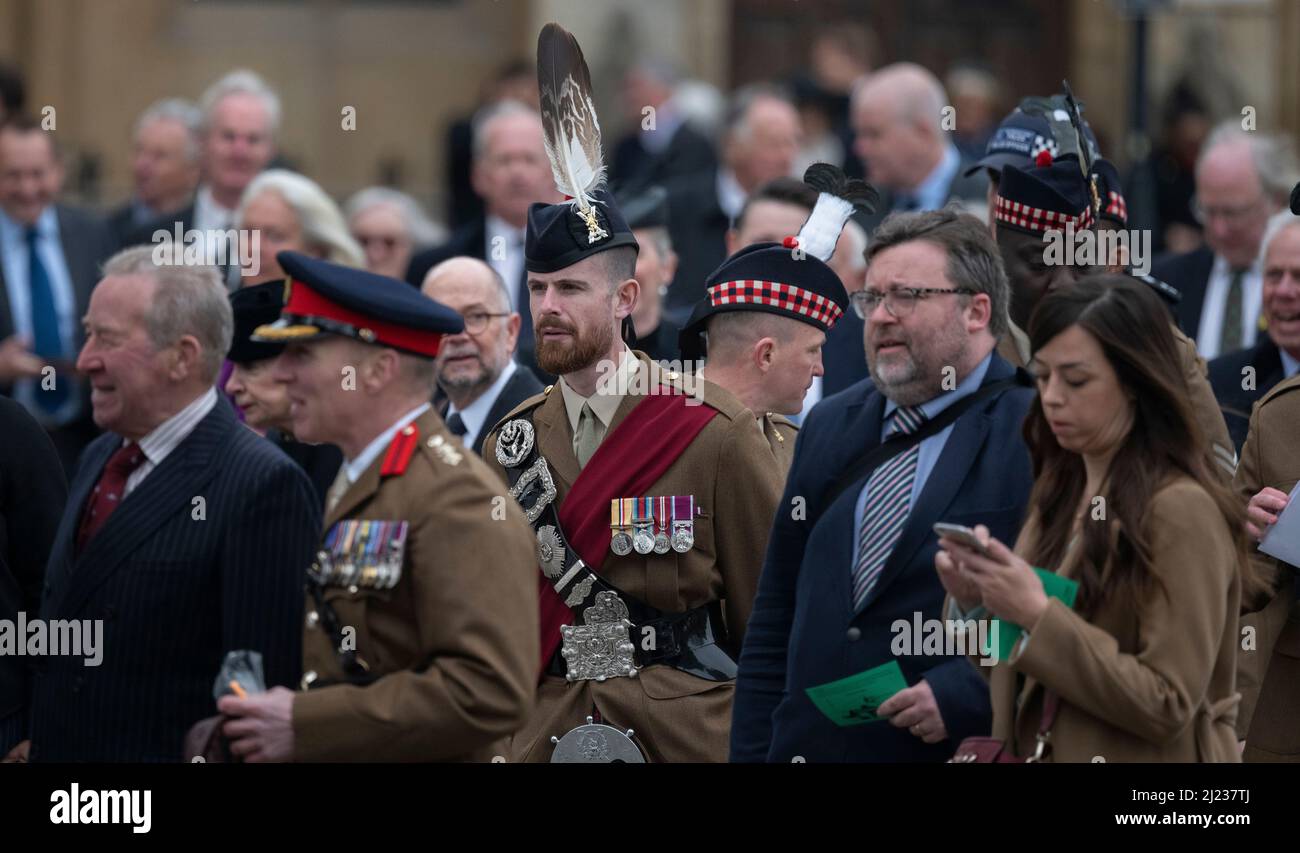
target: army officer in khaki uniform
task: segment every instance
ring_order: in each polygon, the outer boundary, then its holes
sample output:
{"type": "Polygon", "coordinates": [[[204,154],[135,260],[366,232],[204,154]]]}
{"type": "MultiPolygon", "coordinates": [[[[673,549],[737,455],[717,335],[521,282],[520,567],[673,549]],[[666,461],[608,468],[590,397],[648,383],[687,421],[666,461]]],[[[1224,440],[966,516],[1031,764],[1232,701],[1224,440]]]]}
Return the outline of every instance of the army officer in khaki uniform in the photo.
{"type": "MultiPolygon", "coordinates": [[[[998,353],[1016,367],[1026,367],[1030,352],[1022,329],[1027,329],[1033,310],[1047,292],[1069,286],[1081,277],[1103,270],[1107,265],[1089,263],[1108,259],[1090,256],[1082,250],[1064,251],[1064,242],[1096,228],[1098,219],[1115,221],[1116,213],[1109,207],[1101,207],[1074,154],[1055,158],[1043,151],[1032,167],[1008,165],[1002,170],[993,210],[994,230],[1012,292],[1010,332],[1000,342],[998,353]]],[[[1209,440],[1211,460],[1225,480],[1232,478],[1237,456],[1227,426],[1208,380],[1206,364],[1196,351],[1195,343],[1172,324],[1180,370],[1185,379],[1190,403],[1198,424],[1209,440]]],[[[1150,277],[1133,276],[1162,296],[1172,289],[1150,277]]]]}
{"type": "Polygon", "coordinates": [[[288,343],[272,370],[287,385],[296,436],[308,441],[336,443],[344,452],[344,465],[327,498],[324,540],[306,576],[308,591],[301,693],[279,688],[243,699],[225,695],[218,703],[222,712],[237,718],[224,725],[234,753],[250,761],[410,761],[489,760],[504,753],[506,740],[530,711],[539,652],[533,535],[515,503],[499,499],[499,482],[475,454],[465,452],[430,406],[432,363],[442,336],[462,329],[460,316],[396,280],[282,251],[276,258],[291,279],[280,321],[257,329],[256,338],[288,343]]]}
{"type": "Polygon", "coordinates": [[[582,211],[569,205],[533,205],[528,221],[526,259],[539,365],[561,379],[503,419],[485,441],[484,454],[528,512],[538,533],[539,551],[534,583],[540,590],[542,656],[532,662],[537,684],[536,709],[513,739],[510,760],[726,761],[735,661],[754,596],[767,535],[781,492],[781,479],[753,415],[730,394],[705,381],[664,369],[620,340],[619,329],[636,299],[635,242],[608,193],[600,192],[592,243],[582,211]],[[590,716],[596,729],[582,728],[590,716]]]}
{"type": "MultiPolygon", "coordinates": [[[[1243,609],[1252,613],[1242,622],[1255,628],[1254,643],[1238,652],[1238,688],[1243,695],[1237,733],[1245,739],[1244,761],[1251,762],[1300,762],[1300,606],[1295,598],[1296,568],[1255,550],[1252,555],[1261,576],[1273,579],[1271,594],[1253,602],[1243,602],[1243,609]]],[[[1285,509],[1288,496],[1300,478],[1300,375],[1277,384],[1254,407],[1234,484],[1241,499],[1249,501],[1250,532],[1258,539],[1285,509]]]]}
{"type": "Polygon", "coordinates": [[[512,760],[592,762],[725,761],[738,650],[748,621],[770,525],[781,496],[781,481],[753,414],[718,387],[660,366],[625,344],[640,286],[634,275],[639,245],[614,199],[601,183],[599,129],[591,110],[590,76],[575,39],[556,25],[547,24],[538,40],[540,103],[557,188],[571,202],[531,205],[526,229],[525,260],[538,366],[560,379],[544,393],[525,401],[492,430],[482,455],[495,467],[537,531],[533,587],[537,589],[541,650],[532,664],[537,705],[511,743],[512,760]],[[580,169],[559,168],[577,155],[580,169]]]}
{"type": "Polygon", "coordinates": [[[785,415],[799,415],[814,379],[823,376],[822,349],[828,333],[848,307],[848,295],[838,275],[828,264],[846,220],[855,207],[869,207],[875,192],[861,180],[852,183],[857,196],[847,199],[849,182],[841,170],[826,164],[814,164],[805,175],[811,195],[815,189],[817,201],[797,235],[789,235],[783,243],[765,242],[746,246],[729,257],[707,278],[705,296],[697,303],[679,338],[686,363],[705,362],[704,376],[727,390],[752,412],[770,448],[783,482],[792,464],[797,427],[785,415]]]}

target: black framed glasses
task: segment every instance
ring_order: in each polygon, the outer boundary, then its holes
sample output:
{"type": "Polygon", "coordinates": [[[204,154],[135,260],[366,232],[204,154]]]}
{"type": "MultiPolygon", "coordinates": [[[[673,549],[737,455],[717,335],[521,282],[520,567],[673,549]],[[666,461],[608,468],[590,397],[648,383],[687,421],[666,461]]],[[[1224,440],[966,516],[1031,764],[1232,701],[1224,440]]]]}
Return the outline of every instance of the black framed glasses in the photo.
{"type": "Polygon", "coordinates": [[[475,335],[481,334],[487,327],[491,319],[511,316],[507,313],[472,312],[463,316],[466,334],[475,335]]]}
{"type": "Polygon", "coordinates": [[[932,295],[951,294],[973,295],[979,292],[970,288],[896,288],[884,293],[868,289],[855,292],[849,298],[856,314],[865,321],[883,301],[889,315],[897,319],[905,318],[913,313],[918,302],[932,295]]]}

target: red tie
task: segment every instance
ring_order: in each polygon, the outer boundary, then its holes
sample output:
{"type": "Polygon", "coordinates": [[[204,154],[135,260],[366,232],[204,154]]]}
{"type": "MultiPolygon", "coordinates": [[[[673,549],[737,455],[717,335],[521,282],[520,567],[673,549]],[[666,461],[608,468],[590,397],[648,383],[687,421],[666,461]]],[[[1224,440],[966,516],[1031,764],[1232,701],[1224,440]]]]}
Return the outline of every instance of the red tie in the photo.
{"type": "Polygon", "coordinates": [[[131,442],[118,449],[109,459],[85,507],[78,531],[77,547],[80,552],[93,536],[97,534],[121,501],[128,478],[145,460],[145,455],[136,443],[131,442]]]}

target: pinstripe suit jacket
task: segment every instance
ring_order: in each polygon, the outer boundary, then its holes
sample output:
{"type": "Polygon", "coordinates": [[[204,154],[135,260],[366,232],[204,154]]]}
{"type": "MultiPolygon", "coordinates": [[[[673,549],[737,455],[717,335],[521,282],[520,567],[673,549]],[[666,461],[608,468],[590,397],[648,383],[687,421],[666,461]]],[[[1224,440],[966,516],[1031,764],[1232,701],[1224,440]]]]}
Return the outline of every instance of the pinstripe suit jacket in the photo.
{"type": "Polygon", "coordinates": [[[76,532],[83,506],[121,437],[107,433],[88,446],[81,459],[47,567],[42,607],[43,619],[103,620],[100,665],[87,667],[82,656],[45,657],[38,661],[32,706],[32,761],[178,761],[184,734],[193,723],[216,713],[212,684],[227,651],[249,649],[262,652],[267,685],[296,685],[300,675],[304,576],[322,528],[318,501],[303,471],[271,444],[238,424],[228,406],[218,404],[180,445],[131,492],[81,553],[75,553],[76,532]]]}

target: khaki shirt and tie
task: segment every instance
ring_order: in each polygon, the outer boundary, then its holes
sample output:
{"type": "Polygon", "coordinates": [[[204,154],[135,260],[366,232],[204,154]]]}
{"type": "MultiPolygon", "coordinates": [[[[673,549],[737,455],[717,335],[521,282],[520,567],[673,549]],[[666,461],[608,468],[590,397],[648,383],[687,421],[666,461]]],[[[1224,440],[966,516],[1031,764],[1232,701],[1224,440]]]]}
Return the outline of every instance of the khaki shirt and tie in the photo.
{"type": "Polygon", "coordinates": [[[589,397],[584,397],[572,388],[562,376],[558,382],[573,437],[573,449],[580,467],[584,467],[602,442],[627,390],[631,385],[638,370],[639,362],[625,346],[620,355],[620,365],[613,375],[598,384],[596,391],[589,397]]]}

